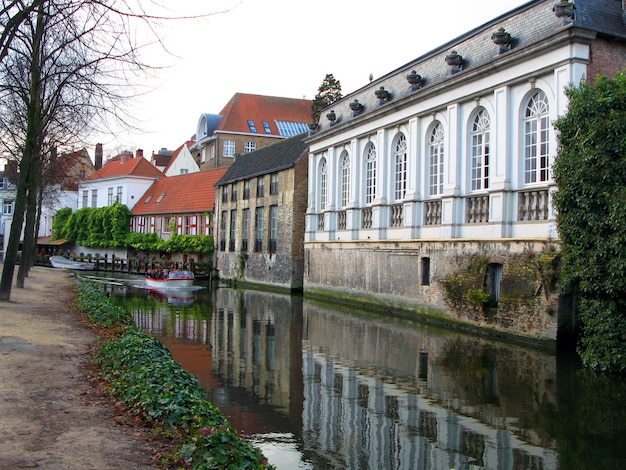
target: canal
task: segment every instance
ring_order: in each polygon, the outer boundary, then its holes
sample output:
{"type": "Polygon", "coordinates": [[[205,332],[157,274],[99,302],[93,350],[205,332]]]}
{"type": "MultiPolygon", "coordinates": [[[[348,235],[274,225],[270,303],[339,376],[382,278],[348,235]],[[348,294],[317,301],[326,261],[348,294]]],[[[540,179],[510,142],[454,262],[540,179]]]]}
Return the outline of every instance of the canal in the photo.
{"type": "Polygon", "coordinates": [[[614,377],[597,377],[580,369],[572,355],[547,352],[470,335],[401,318],[311,301],[295,296],[249,290],[195,288],[188,291],[155,292],[147,290],[141,279],[130,277],[102,282],[114,301],[131,311],[138,326],[167,345],[177,362],[197,377],[209,397],[242,435],[252,440],[278,469],[412,469],[423,470],[534,469],[626,469],[626,380],[614,377]]]}

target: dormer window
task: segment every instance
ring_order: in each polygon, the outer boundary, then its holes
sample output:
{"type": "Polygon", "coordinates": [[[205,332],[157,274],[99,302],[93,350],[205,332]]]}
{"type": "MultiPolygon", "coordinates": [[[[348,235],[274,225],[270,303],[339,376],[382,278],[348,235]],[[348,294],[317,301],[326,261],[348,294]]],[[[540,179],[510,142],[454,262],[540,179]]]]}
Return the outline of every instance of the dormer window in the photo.
{"type": "Polygon", "coordinates": [[[253,120],[248,120],[247,122],[249,126],[250,130],[250,132],[255,133],[257,132],[256,127],[253,120]]]}

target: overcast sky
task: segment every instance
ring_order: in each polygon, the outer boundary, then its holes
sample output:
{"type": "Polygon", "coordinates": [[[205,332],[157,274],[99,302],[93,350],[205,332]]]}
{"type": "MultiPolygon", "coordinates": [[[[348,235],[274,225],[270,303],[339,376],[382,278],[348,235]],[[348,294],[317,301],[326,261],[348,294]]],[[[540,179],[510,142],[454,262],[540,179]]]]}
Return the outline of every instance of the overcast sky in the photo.
{"type": "MultiPolygon", "coordinates": [[[[431,1],[388,0],[379,2],[335,0],[300,1],[292,0],[177,0],[184,13],[230,10],[201,20],[187,20],[183,22],[168,22],[159,31],[164,43],[176,57],[159,52],[145,58],[156,65],[173,64],[158,74],[158,78],[150,85],[151,90],[132,108],[145,131],[132,134],[121,132],[114,136],[97,136],[97,140],[104,144],[106,156],[112,154],[114,150],[142,148],[146,157],[164,146],[172,151],[194,135],[199,117],[204,113],[218,113],[236,92],[313,99],[326,74],[331,73],[339,80],[344,96],[367,84],[370,72],[376,79],[450,40],[500,15],[528,2],[528,0],[449,0],[431,1]]],[[[89,150],[93,157],[93,146],[89,150]]]]}

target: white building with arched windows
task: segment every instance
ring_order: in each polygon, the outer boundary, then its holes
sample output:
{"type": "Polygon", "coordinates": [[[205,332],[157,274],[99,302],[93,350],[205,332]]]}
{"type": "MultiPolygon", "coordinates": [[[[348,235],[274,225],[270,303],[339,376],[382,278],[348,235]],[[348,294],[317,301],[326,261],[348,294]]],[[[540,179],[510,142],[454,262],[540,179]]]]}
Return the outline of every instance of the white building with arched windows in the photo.
{"type": "Polygon", "coordinates": [[[444,313],[445,320],[479,326],[523,337],[550,341],[567,334],[571,319],[565,300],[557,297],[555,286],[559,247],[552,197],[557,190],[550,171],[557,152],[557,137],[551,123],[567,110],[566,87],[599,74],[611,76],[626,66],[625,0],[534,0],[453,40],[353,92],[323,110],[317,127],[309,134],[309,198],[306,216],[304,293],[422,314],[430,307],[444,313]]]}

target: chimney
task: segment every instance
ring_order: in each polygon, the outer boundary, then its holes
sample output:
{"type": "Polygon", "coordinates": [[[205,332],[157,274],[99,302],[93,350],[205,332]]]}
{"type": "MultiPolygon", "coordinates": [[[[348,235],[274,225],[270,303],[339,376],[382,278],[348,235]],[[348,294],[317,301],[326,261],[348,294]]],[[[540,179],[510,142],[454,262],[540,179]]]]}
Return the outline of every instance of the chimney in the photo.
{"type": "Polygon", "coordinates": [[[136,152],[136,158],[142,158],[144,157],[143,153],[143,149],[137,149],[136,152]]]}
{"type": "Polygon", "coordinates": [[[97,143],[99,144],[96,144],[95,153],[95,169],[97,170],[101,168],[103,163],[103,146],[101,143],[97,143]]]}

